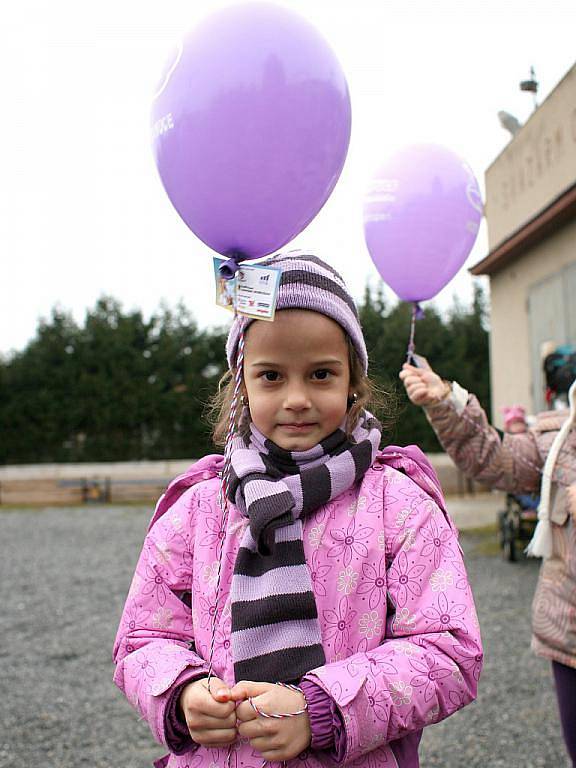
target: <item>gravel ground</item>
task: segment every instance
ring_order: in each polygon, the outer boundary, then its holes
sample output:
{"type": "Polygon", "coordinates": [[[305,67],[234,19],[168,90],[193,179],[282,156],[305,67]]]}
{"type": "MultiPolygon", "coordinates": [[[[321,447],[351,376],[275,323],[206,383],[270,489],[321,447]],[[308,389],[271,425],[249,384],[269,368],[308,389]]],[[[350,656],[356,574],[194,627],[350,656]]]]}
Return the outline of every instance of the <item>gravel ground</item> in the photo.
{"type": "MultiPolygon", "coordinates": [[[[119,617],[151,511],[134,507],[88,507],[80,508],[0,511],[0,607],[0,768],[59,768],[102,767],[143,768],[164,751],[151,740],[148,730],[112,684],[111,649],[119,617]]],[[[538,562],[505,563],[499,556],[492,533],[466,532],[461,536],[482,625],[486,659],[478,701],[442,723],[425,729],[421,750],[422,768],[513,768],[564,767],[567,763],[560,734],[549,664],[529,653],[529,608],[538,572],[538,562]]]]}

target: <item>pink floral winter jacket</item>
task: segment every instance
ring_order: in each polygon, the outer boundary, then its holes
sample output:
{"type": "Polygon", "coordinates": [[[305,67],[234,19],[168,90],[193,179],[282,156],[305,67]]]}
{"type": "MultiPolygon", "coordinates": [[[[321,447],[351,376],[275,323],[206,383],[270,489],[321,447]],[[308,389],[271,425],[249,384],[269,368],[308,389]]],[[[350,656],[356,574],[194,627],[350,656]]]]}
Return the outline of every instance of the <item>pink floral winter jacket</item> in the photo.
{"type": "MultiPolygon", "coordinates": [[[[341,764],[358,768],[412,768],[418,765],[418,744],[423,726],[443,719],[474,699],[483,659],[478,622],[456,532],[445,512],[442,497],[419,450],[389,448],[380,453],[361,483],[319,509],[304,524],[304,546],[313,581],[327,663],[306,676],[333,698],[345,729],[345,755],[341,764]]],[[[170,486],[157,508],[140,557],[121,620],[114,651],[116,665],[115,682],[150,725],[154,738],[167,744],[166,709],[174,689],[206,672],[214,610],[221,514],[217,501],[221,457],[203,458],[170,486]]],[[[236,555],[247,521],[232,507],[223,545],[220,611],[216,630],[215,675],[234,685],[230,642],[230,584],[236,555]]],[[[203,748],[190,742],[156,764],[173,768],[206,768],[227,765],[227,750],[203,748]]],[[[230,764],[235,768],[261,768],[262,759],[245,740],[233,745],[230,764]]],[[[335,764],[327,753],[310,751],[284,764],[290,768],[315,768],[335,764]]]]}

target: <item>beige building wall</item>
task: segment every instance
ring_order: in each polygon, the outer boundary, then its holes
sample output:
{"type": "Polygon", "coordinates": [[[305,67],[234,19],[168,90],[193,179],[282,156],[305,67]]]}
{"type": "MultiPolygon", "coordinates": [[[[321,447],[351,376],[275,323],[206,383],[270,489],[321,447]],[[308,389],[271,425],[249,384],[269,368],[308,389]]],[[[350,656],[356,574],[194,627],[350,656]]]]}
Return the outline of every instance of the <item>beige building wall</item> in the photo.
{"type": "MultiPolygon", "coordinates": [[[[543,239],[512,258],[501,258],[485,268],[490,277],[491,307],[491,379],[494,425],[503,426],[501,407],[516,403],[524,405],[532,414],[543,407],[541,372],[537,339],[546,334],[548,328],[565,330],[554,341],[560,343],[572,341],[576,320],[565,320],[566,313],[570,314],[571,295],[562,282],[571,264],[570,286],[576,276],[576,220],[565,223],[543,239]],[[536,297],[539,301],[538,313],[529,305],[536,297]],[[548,279],[549,285],[538,287],[548,279]]],[[[486,171],[486,213],[490,251],[494,252],[576,183],[576,63],[486,171]]],[[[576,307],[576,290],[572,301],[576,307]]]]}
{"type": "Polygon", "coordinates": [[[556,198],[564,190],[571,186],[576,179],[576,63],[486,171],[486,198],[485,211],[488,224],[489,246],[492,250],[556,198]]]}
{"type": "MultiPolygon", "coordinates": [[[[503,422],[501,407],[517,403],[523,405],[532,413],[540,409],[539,399],[535,390],[540,388],[540,382],[534,381],[532,358],[533,353],[531,340],[529,306],[530,289],[547,278],[560,272],[563,268],[576,264],[576,221],[565,226],[517,260],[491,277],[490,285],[491,295],[491,329],[490,340],[493,423],[501,427],[503,422]]],[[[553,340],[562,344],[566,339],[561,338],[553,340]]],[[[551,307],[551,312],[557,311],[555,307],[551,307]]]]}

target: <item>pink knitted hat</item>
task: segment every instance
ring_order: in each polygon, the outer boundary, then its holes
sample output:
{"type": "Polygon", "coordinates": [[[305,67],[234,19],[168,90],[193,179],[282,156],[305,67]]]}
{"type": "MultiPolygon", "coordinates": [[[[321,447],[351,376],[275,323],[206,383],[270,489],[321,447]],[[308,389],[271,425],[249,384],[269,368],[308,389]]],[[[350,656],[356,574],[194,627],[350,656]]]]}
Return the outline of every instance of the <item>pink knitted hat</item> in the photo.
{"type": "Polygon", "coordinates": [[[502,409],[504,416],[504,428],[507,429],[513,422],[517,422],[519,421],[525,423],[526,419],[526,412],[525,408],[519,405],[512,405],[514,406],[505,407],[502,409]]]}

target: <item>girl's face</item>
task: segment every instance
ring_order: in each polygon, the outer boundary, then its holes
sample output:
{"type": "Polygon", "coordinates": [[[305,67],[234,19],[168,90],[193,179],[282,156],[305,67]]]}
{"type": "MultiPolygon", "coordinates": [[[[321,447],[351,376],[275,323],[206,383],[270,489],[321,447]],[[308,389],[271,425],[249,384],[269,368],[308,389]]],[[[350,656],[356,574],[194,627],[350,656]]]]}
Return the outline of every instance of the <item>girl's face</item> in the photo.
{"type": "Polygon", "coordinates": [[[525,422],[519,420],[515,420],[509,424],[506,431],[511,434],[515,434],[524,433],[527,431],[527,426],[525,422]]]}
{"type": "Polygon", "coordinates": [[[318,312],[302,310],[284,310],[277,312],[274,322],[254,321],[247,330],[244,365],[244,382],[251,418],[258,430],[282,449],[293,451],[302,451],[313,447],[333,432],[342,424],[347,412],[347,401],[350,394],[350,377],[348,347],[344,332],[336,322],[318,312]]]}

